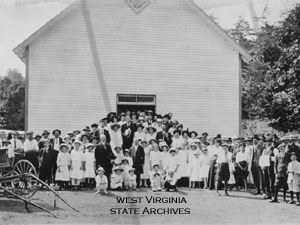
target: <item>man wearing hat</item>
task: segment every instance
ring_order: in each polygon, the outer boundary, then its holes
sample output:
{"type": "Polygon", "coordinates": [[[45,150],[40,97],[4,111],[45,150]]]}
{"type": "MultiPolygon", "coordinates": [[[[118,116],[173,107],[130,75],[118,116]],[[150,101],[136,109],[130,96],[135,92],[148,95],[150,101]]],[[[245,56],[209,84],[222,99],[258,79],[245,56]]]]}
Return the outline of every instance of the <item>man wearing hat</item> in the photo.
{"type": "Polygon", "coordinates": [[[254,135],[252,142],[253,144],[253,154],[251,159],[250,157],[250,160],[249,165],[251,162],[251,170],[253,177],[254,184],[256,189],[256,192],[252,193],[255,195],[261,194],[261,186],[260,188],[261,183],[262,171],[259,164],[259,160],[264,148],[263,146],[263,142],[260,142],[259,139],[258,135],[254,135]]]}
{"type": "MultiPolygon", "coordinates": [[[[297,141],[297,140],[296,136],[292,135],[290,135],[290,144],[288,146],[288,154],[292,153],[293,151],[297,157],[297,160],[300,161],[300,148],[296,145],[297,141]]],[[[291,161],[290,159],[289,162],[291,161]]]]}
{"type": "Polygon", "coordinates": [[[271,199],[272,193],[271,194],[272,188],[272,184],[275,177],[272,176],[275,174],[272,174],[271,165],[272,167],[271,161],[271,157],[275,156],[274,155],[273,151],[274,149],[272,146],[273,141],[272,138],[268,138],[264,141],[266,142],[266,146],[262,153],[262,156],[260,157],[264,157],[268,156],[270,161],[270,165],[268,166],[263,166],[262,168],[264,187],[265,188],[264,192],[265,194],[264,199],[271,199]]]}
{"type": "Polygon", "coordinates": [[[202,134],[203,139],[204,137],[203,142],[207,142],[208,133],[206,132],[205,132],[203,133],[202,134]]]}
{"type": "Polygon", "coordinates": [[[97,146],[95,150],[96,168],[100,167],[100,166],[104,168],[105,172],[105,174],[109,180],[112,172],[112,166],[113,168],[112,161],[113,160],[116,158],[112,151],[111,147],[106,141],[106,136],[103,134],[101,134],[100,137],[100,142],[97,146]]]}
{"type": "Polygon", "coordinates": [[[40,149],[44,148],[44,144],[43,146],[44,140],[51,140],[49,139],[49,135],[50,133],[46,130],[44,130],[42,134],[42,138],[40,142],[39,143],[39,149],[40,149]]]}
{"type": "Polygon", "coordinates": [[[157,132],[156,136],[156,140],[159,142],[166,142],[169,147],[172,145],[172,137],[171,132],[170,134],[167,130],[167,126],[166,124],[162,124],[162,131],[157,132]]]}
{"type": "Polygon", "coordinates": [[[55,138],[50,139],[50,143],[52,147],[55,151],[53,152],[55,152],[54,156],[55,154],[53,161],[53,182],[55,182],[55,178],[57,167],[57,162],[56,164],[58,154],[60,150],[60,146],[63,142],[63,139],[59,136],[61,135],[61,131],[59,129],[55,129],[52,133],[54,137],[55,138]]]}
{"type": "Polygon", "coordinates": [[[133,167],[135,168],[136,174],[136,178],[137,188],[141,187],[140,186],[140,179],[141,175],[144,171],[143,170],[145,158],[145,153],[144,148],[145,148],[147,143],[146,140],[141,140],[139,143],[139,145],[135,153],[135,158],[133,160],[133,167]]]}
{"type": "Polygon", "coordinates": [[[19,136],[18,132],[15,131],[10,134],[12,134],[12,138],[10,142],[12,147],[14,151],[15,157],[14,163],[16,163],[22,159],[24,158],[24,150],[22,142],[18,139],[18,134],[19,136]]]}
{"type": "Polygon", "coordinates": [[[43,145],[44,146],[39,152],[39,156],[38,156],[40,168],[39,169],[39,179],[40,179],[44,182],[46,182],[46,180],[49,186],[52,181],[52,168],[54,164],[54,160],[56,156],[56,151],[51,147],[50,142],[48,139],[45,139],[43,145]]]}
{"type": "Polygon", "coordinates": [[[98,124],[95,123],[91,125],[91,127],[92,131],[89,133],[90,139],[91,140],[96,137],[97,138],[99,139],[100,133],[99,135],[99,130],[96,128],[98,128],[98,124]]]}
{"type": "Polygon", "coordinates": [[[288,188],[287,181],[287,168],[289,160],[289,158],[288,154],[285,153],[285,146],[286,145],[282,144],[278,146],[279,153],[275,155],[275,189],[274,198],[269,202],[278,202],[278,196],[279,188],[282,187],[283,187],[283,200],[285,203],[286,199],[286,193],[288,188]]]}
{"type": "Polygon", "coordinates": [[[131,122],[131,118],[128,116],[126,116],[126,123],[121,126],[121,130],[123,141],[123,147],[122,145],[123,150],[128,149],[132,146],[134,135],[137,129],[136,128],[136,124],[131,122]]]}
{"type": "Polygon", "coordinates": [[[100,123],[100,128],[99,126],[98,131],[99,135],[103,135],[102,134],[106,136],[106,142],[109,143],[110,143],[111,139],[109,132],[105,127],[105,119],[107,118],[104,118],[99,121],[100,123]]]}
{"type": "Polygon", "coordinates": [[[39,149],[38,144],[34,138],[33,140],[33,132],[31,131],[26,131],[27,139],[24,143],[24,145],[25,159],[32,163],[36,170],[37,172],[39,167],[38,159],[38,155],[39,149]]]}
{"type": "Polygon", "coordinates": [[[172,126],[169,120],[170,120],[170,116],[167,114],[163,116],[163,122],[166,126],[167,127],[167,131],[169,131],[169,130],[172,126]]]}

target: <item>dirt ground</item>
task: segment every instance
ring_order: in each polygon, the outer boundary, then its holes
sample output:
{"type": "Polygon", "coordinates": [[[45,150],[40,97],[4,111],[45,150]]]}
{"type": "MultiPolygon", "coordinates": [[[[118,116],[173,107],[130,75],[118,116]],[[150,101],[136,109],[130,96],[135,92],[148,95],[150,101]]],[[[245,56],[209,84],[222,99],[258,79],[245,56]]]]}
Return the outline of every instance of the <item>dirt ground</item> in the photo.
{"type": "Polygon", "coordinates": [[[92,191],[59,192],[67,202],[80,211],[80,213],[73,211],[62,202],[58,201],[57,209],[53,207],[54,196],[46,191],[41,191],[34,195],[32,201],[48,209],[58,217],[57,219],[48,214],[33,207],[29,206],[31,213],[27,213],[22,202],[8,198],[0,198],[0,224],[91,224],[194,224],[300,224],[300,207],[282,203],[269,203],[268,200],[263,200],[261,196],[254,196],[248,193],[242,191],[238,192],[230,192],[230,196],[226,197],[222,191],[222,196],[217,196],[214,191],[195,189],[197,190],[182,189],[178,192],[162,192],[154,193],[148,189],[143,189],[139,191],[110,192],[108,195],[97,195],[92,191]],[[150,208],[190,208],[190,214],[170,215],[171,214],[150,215],[146,212],[141,214],[145,207],[150,208]],[[163,197],[184,197],[187,203],[152,203],[148,204],[145,198],[146,196],[163,197]],[[113,208],[127,208],[140,208],[140,214],[119,214],[112,215],[110,210],[113,208]],[[116,197],[143,197],[140,203],[117,203],[116,197]]]}

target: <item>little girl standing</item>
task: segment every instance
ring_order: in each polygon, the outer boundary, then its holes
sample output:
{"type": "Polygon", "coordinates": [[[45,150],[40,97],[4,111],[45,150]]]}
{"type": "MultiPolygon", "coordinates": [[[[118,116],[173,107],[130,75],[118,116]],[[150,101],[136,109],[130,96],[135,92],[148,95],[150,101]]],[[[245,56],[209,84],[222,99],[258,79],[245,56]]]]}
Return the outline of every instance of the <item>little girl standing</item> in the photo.
{"type": "Polygon", "coordinates": [[[57,158],[57,169],[56,173],[55,180],[59,182],[59,186],[60,186],[59,190],[68,189],[69,187],[68,183],[70,180],[70,175],[69,170],[71,158],[70,154],[68,153],[69,149],[69,146],[66,144],[61,144],[60,147],[60,151],[57,158]]]}
{"type": "Polygon", "coordinates": [[[84,178],[83,171],[83,153],[80,148],[81,144],[81,142],[77,140],[74,143],[74,149],[71,153],[70,172],[71,172],[70,176],[71,178],[71,182],[72,186],[77,186],[77,189],[80,190],[79,184],[80,186],[80,180],[84,178]]]}
{"type": "Polygon", "coordinates": [[[95,177],[96,163],[95,157],[93,149],[94,149],[94,145],[90,143],[86,146],[87,150],[84,154],[83,157],[84,164],[83,162],[84,168],[84,174],[86,185],[87,188],[92,189],[93,187],[93,182],[95,177]]]}

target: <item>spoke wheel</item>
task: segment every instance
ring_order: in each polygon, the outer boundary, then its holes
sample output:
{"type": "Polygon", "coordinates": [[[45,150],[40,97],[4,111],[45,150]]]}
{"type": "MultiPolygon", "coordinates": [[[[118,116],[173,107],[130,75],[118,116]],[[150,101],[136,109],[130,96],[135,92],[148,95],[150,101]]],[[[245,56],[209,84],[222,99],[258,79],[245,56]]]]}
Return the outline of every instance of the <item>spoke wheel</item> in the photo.
{"type": "Polygon", "coordinates": [[[15,164],[13,172],[13,175],[24,175],[24,176],[17,180],[13,181],[13,192],[25,198],[29,198],[33,196],[36,192],[37,191],[38,181],[31,177],[26,177],[26,174],[31,174],[37,177],[37,173],[35,168],[29,161],[25,160],[20,160],[15,164]]]}

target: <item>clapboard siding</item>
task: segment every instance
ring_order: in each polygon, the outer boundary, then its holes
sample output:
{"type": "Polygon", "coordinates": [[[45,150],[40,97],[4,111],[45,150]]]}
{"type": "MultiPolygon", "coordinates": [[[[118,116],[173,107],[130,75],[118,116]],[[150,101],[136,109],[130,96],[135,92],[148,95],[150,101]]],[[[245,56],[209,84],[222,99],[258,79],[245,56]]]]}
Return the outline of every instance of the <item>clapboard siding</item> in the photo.
{"type": "Polygon", "coordinates": [[[177,0],[158,0],[148,6],[141,14],[137,15],[121,0],[88,0],[85,6],[79,7],[49,30],[41,37],[30,45],[29,58],[29,104],[28,129],[40,132],[44,129],[60,128],[64,133],[75,128],[81,128],[98,120],[111,111],[116,111],[116,94],[154,94],[157,98],[157,104],[156,111],[162,114],[173,112],[174,118],[182,122],[185,126],[198,131],[206,131],[213,135],[220,133],[227,135],[236,135],[239,131],[239,54],[197,15],[197,10],[185,1],[177,0]]]}

